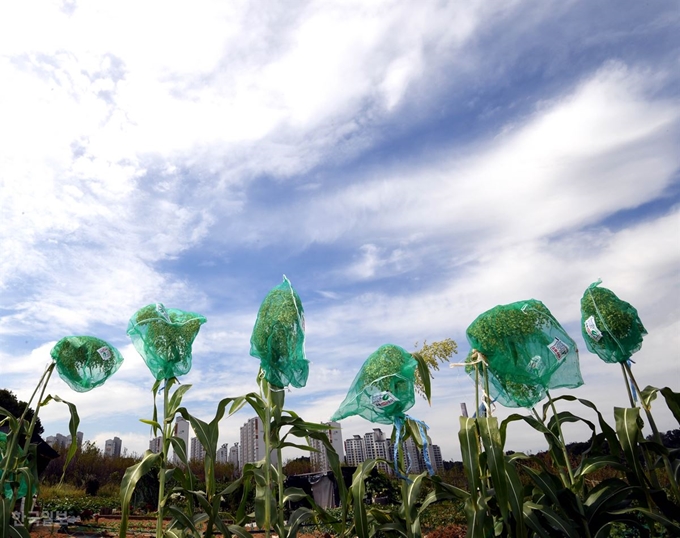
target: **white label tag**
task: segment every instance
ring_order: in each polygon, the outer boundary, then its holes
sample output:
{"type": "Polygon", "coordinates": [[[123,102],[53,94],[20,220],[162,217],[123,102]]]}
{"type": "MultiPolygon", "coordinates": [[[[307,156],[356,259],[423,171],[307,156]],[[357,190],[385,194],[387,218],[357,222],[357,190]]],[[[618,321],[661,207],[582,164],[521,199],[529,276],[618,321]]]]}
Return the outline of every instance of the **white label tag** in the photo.
{"type": "Polygon", "coordinates": [[[595,321],[594,316],[590,316],[584,323],[584,327],[589,336],[595,341],[599,341],[603,336],[602,332],[598,329],[595,321]]]}
{"type": "Polygon", "coordinates": [[[97,352],[101,358],[106,361],[111,359],[112,358],[112,354],[111,350],[107,347],[102,347],[97,350],[97,352]]]}
{"type": "Polygon", "coordinates": [[[547,346],[557,359],[560,360],[564,358],[569,352],[569,347],[556,337],[551,344],[547,346]]]}
{"type": "Polygon", "coordinates": [[[371,395],[371,401],[372,405],[379,408],[383,408],[388,406],[398,400],[395,396],[388,391],[384,391],[379,393],[371,395]]]}

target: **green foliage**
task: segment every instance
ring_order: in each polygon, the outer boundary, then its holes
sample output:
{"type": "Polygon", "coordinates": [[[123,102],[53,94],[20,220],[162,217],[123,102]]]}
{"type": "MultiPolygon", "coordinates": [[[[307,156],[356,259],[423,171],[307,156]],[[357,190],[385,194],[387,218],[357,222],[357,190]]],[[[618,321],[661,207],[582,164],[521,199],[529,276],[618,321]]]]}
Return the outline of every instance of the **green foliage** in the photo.
{"type": "Polygon", "coordinates": [[[162,303],[154,303],[146,306],[137,311],[129,321],[127,331],[135,347],[142,357],[155,378],[159,380],[184,375],[190,371],[192,359],[192,345],[201,325],[206,322],[206,318],[198,314],[177,309],[166,309],[162,303]]]}
{"type": "Polygon", "coordinates": [[[581,324],[582,334],[588,350],[596,354],[604,361],[610,363],[621,363],[626,361],[641,348],[643,339],[647,332],[638,315],[637,310],[628,303],[618,298],[611,290],[599,287],[600,281],[590,285],[586,290],[581,300],[581,324]]]}
{"type": "Polygon", "coordinates": [[[504,305],[499,305],[479,315],[467,329],[466,334],[472,350],[466,360],[466,372],[479,380],[480,360],[484,369],[483,376],[485,391],[491,399],[507,407],[532,407],[545,397],[548,390],[555,388],[575,388],[583,384],[580,372],[577,347],[575,343],[543,304],[539,301],[531,299],[504,305]]]}
{"type": "Polygon", "coordinates": [[[301,300],[285,275],[283,282],[268,293],[260,307],[251,337],[251,355],[260,359],[265,378],[272,386],[285,387],[290,384],[297,388],[305,387],[310,367],[304,352],[304,311],[301,300]]]}
{"type": "Polygon", "coordinates": [[[50,353],[57,366],[57,370],[61,378],[74,390],[78,392],[85,392],[102,385],[112,375],[118,370],[124,359],[115,347],[100,339],[89,336],[69,336],[61,339],[52,349],[50,353]]]}
{"type": "Polygon", "coordinates": [[[84,490],[67,484],[59,486],[45,486],[41,488],[37,501],[42,510],[53,511],[63,511],[75,515],[79,515],[85,511],[90,511],[94,513],[100,512],[103,508],[110,509],[120,509],[120,499],[116,496],[88,496],[84,490]]]}
{"type": "MultiPolygon", "coordinates": [[[[450,358],[457,353],[457,343],[453,340],[448,338],[441,341],[436,341],[429,344],[424,340],[421,349],[416,349],[412,354],[416,359],[424,362],[427,367],[428,375],[430,379],[434,378],[433,371],[439,371],[439,363],[449,362],[450,358]]],[[[417,393],[424,397],[426,393],[423,376],[418,368],[415,373],[415,389],[417,393]]],[[[418,348],[418,342],[415,347],[418,348]]]]}
{"type": "MultiPolygon", "coordinates": [[[[26,530],[17,530],[12,524],[11,514],[17,501],[20,497],[36,491],[38,483],[37,459],[37,445],[32,442],[40,408],[54,401],[66,404],[69,408],[71,416],[69,428],[74,441],[67,454],[66,465],[75,452],[76,431],[79,423],[79,419],[75,406],[57,396],[45,395],[48,383],[55,366],[52,362],[42,375],[29,401],[25,406],[20,416],[16,417],[12,412],[0,407],[0,425],[8,432],[3,437],[2,449],[0,451],[0,536],[27,537],[26,530]],[[30,406],[36,396],[38,405],[30,421],[27,418],[30,406]]],[[[24,503],[24,519],[28,518],[31,503],[24,503]]]]}
{"type": "MultiPolygon", "coordinates": [[[[345,398],[330,420],[339,420],[354,415],[358,415],[370,421],[385,424],[393,424],[396,417],[400,417],[415,404],[414,379],[416,370],[420,364],[424,364],[424,358],[419,360],[399,346],[386,344],[380,347],[367,358],[354,380],[345,398]]],[[[427,384],[427,391],[429,397],[429,375],[423,375],[423,382],[427,384]]]]}
{"type": "MultiPolygon", "coordinates": [[[[460,437],[464,468],[469,482],[470,500],[465,504],[470,536],[556,536],[601,538],[613,532],[638,532],[640,536],[649,536],[651,532],[658,532],[654,536],[674,535],[680,532],[680,506],[661,489],[654,489],[652,476],[665,470],[661,459],[668,458],[672,470],[680,467],[679,456],[652,440],[644,441],[641,434],[642,422],[639,409],[615,409],[616,427],[612,428],[591,402],[567,395],[548,402],[539,416],[510,415],[499,427],[495,418],[461,419],[460,437]],[[548,460],[520,453],[504,454],[504,447],[508,426],[520,419],[545,436],[548,446],[548,460]],[[592,433],[588,446],[576,461],[567,456],[560,424],[566,422],[580,422],[588,426],[592,433]],[[596,423],[568,412],[557,412],[554,404],[561,400],[577,402],[596,414],[596,423]],[[645,461],[650,452],[657,455],[647,467],[645,461]],[[609,477],[600,473],[608,469],[609,477]],[[598,472],[602,478],[593,481],[598,472]]],[[[661,393],[675,402],[673,391],[665,389],[661,393]]]]}

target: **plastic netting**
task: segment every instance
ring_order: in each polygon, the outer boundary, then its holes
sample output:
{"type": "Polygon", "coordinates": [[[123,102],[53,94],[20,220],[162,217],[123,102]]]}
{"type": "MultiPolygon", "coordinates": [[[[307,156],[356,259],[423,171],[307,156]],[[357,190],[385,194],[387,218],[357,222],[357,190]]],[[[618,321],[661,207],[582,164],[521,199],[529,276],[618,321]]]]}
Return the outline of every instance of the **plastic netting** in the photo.
{"type": "Polygon", "coordinates": [[[413,356],[401,347],[390,344],[385,344],[372,353],[364,363],[354,380],[344,400],[331,419],[333,421],[340,420],[353,415],[358,415],[374,423],[393,424],[396,417],[403,417],[404,413],[414,405],[415,399],[414,377],[417,363],[413,356]]]}
{"type": "MultiPolygon", "coordinates": [[[[504,305],[499,305],[477,317],[467,330],[466,335],[471,347],[481,353],[487,360],[489,375],[489,397],[507,407],[532,407],[545,397],[547,390],[555,388],[575,388],[583,384],[579,366],[577,346],[552,315],[542,302],[532,299],[504,305]]],[[[474,377],[474,367],[468,366],[465,370],[474,377]]],[[[475,355],[471,352],[466,361],[470,362],[475,355]]]]}
{"type": "Polygon", "coordinates": [[[581,330],[588,350],[596,354],[604,361],[608,363],[624,363],[636,352],[641,348],[643,339],[647,332],[640,319],[637,310],[630,304],[620,299],[610,290],[599,286],[601,279],[587,287],[581,300],[581,330]]]}
{"type": "Polygon", "coordinates": [[[129,321],[127,332],[137,350],[154,376],[158,380],[185,375],[190,371],[192,364],[192,345],[202,324],[206,322],[206,318],[196,313],[171,308],[167,309],[160,302],[146,306],[137,311],[129,321]]]}
{"type": "Polygon", "coordinates": [[[103,340],[90,336],[70,336],[61,339],[52,349],[50,353],[56,364],[57,371],[61,378],[74,390],[78,392],[85,392],[101,385],[118,370],[124,359],[117,349],[103,340]]]}
{"type": "MultiPolygon", "coordinates": [[[[9,500],[13,500],[14,494],[11,482],[15,480],[14,473],[8,473],[6,476],[6,480],[4,484],[4,497],[9,500]]],[[[16,500],[27,496],[28,490],[28,486],[25,478],[22,473],[18,478],[18,488],[16,494],[16,500]]],[[[2,460],[7,450],[7,434],[3,432],[0,432],[0,460],[2,460]]],[[[33,489],[33,494],[37,493],[37,488],[34,484],[33,489]]]]}
{"type": "Polygon", "coordinates": [[[251,338],[250,355],[259,359],[265,378],[271,385],[282,388],[291,385],[298,388],[306,386],[309,371],[309,363],[305,356],[304,341],[305,322],[302,302],[288,279],[284,276],[283,282],[270,291],[261,304],[251,338]]]}

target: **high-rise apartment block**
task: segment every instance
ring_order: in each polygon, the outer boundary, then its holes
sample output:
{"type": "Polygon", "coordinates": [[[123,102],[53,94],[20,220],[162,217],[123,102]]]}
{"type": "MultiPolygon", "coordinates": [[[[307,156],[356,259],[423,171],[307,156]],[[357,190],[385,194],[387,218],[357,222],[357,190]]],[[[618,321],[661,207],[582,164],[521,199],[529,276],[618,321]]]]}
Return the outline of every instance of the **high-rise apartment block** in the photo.
{"type": "Polygon", "coordinates": [[[117,437],[112,438],[114,439],[109,439],[105,441],[104,455],[108,457],[117,458],[121,456],[122,443],[121,439],[117,437]]]}
{"type": "MultiPolygon", "coordinates": [[[[366,433],[363,438],[357,434],[345,441],[345,463],[354,467],[369,459],[383,459],[387,462],[393,462],[394,454],[394,447],[389,437],[379,428],[374,428],[372,432],[366,433]]],[[[409,473],[420,474],[426,470],[426,465],[422,452],[411,437],[403,445],[403,450],[409,473]]],[[[439,445],[428,444],[428,455],[434,471],[439,473],[443,468],[443,461],[439,445]]],[[[388,463],[382,462],[376,467],[386,473],[392,473],[392,466],[388,463]]]]}
{"type": "MultiPolygon", "coordinates": [[[[388,461],[392,461],[392,446],[390,438],[385,436],[381,429],[375,427],[372,432],[366,433],[364,437],[364,447],[365,459],[384,459],[388,461]]],[[[386,473],[390,473],[390,468],[388,464],[382,462],[378,464],[378,469],[386,473]]]]}
{"type": "MultiPolygon", "coordinates": [[[[318,452],[310,452],[310,459],[312,467],[315,471],[326,471],[330,469],[326,447],[322,441],[315,439],[310,439],[310,446],[318,452]]],[[[340,458],[340,462],[344,461],[343,451],[342,432],[340,423],[336,422],[323,422],[322,424],[329,427],[325,432],[331,444],[340,458]]]]}
{"type": "MultiPolygon", "coordinates": [[[[253,417],[246,422],[240,429],[240,449],[239,468],[242,469],[245,464],[262,460],[265,456],[265,446],[262,422],[259,417],[253,417]]],[[[270,456],[272,463],[276,463],[277,459],[276,452],[272,452],[270,456]]]]}
{"type": "Polygon", "coordinates": [[[439,445],[434,445],[434,443],[431,447],[433,456],[431,459],[435,472],[440,472],[444,470],[443,458],[442,457],[441,450],[439,445]]]}
{"type": "MultiPolygon", "coordinates": [[[[48,444],[54,448],[68,448],[71,444],[71,435],[65,436],[59,433],[54,436],[48,436],[45,440],[48,444]]],[[[82,447],[83,437],[83,432],[77,432],[76,437],[76,443],[78,447],[82,447]]]]}
{"type": "Polygon", "coordinates": [[[239,461],[240,463],[239,454],[239,443],[235,443],[229,450],[228,462],[232,464],[234,469],[240,469],[239,461]]]}
{"type": "Polygon", "coordinates": [[[149,445],[149,450],[154,453],[160,453],[162,449],[162,436],[161,438],[160,436],[150,440],[149,445]]]}
{"type": "Polygon", "coordinates": [[[229,444],[225,443],[217,450],[216,457],[216,462],[219,463],[227,463],[229,454],[228,445],[229,444]]]}
{"type": "MultiPolygon", "coordinates": [[[[174,436],[181,438],[184,441],[185,451],[189,451],[189,438],[190,426],[189,422],[182,417],[178,417],[175,422],[174,431],[174,436]]],[[[175,463],[180,462],[176,454],[174,457],[175,463]]]]}
{"type": "Polygon", "coordinates": [[[190,461],[203,461],[205,458],[205,450],[198,438],[194,437],[191,440],[190,461]]]}
{"type": "Polygon", "coordinates": [[[364,454],[364,446],[363,439],[358,435],[354,435],[353,437],[345,441],[345,462],[352,467],[358,465],[367,459],[364,454]]]}

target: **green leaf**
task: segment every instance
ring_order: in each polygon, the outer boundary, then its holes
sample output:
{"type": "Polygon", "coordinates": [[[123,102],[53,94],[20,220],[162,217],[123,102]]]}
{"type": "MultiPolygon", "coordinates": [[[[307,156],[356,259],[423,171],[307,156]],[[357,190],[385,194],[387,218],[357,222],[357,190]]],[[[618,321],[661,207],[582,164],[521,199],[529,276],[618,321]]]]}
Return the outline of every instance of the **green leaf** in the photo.
{"type": "Polygon", "coordinates": [[[171,506],[166,507],[167,512],[173,517],[174,521],[171,522],[170,526],[173,528],[178,528],[182,530],[188,529],[195,533],[198,532],[196,528],[195,523],[179,508],[175,506],[171,505],[171,506]]]}
{"type": "Polygon", "coordinates": [[[284,504],[290,502],[297,502],[308,497],[307,493],[303,489],[294,487],[290,487],[285,489],[284,493],[283,502],[284,504]]]}
{"type": "Polygon", "coordinates": [[[535,511],[541,514],[553,529],[570,538],[580,538],[580,535],[577,530],[571,522],[561,517],[549,507],[532,503],[525,503],[535,511]]]}
{"type": "Polygon", "coordinates": [[[425,359],[420,353],[416,352],[411,355],[416,359],[419,377],[422,382],[422,386],[423,392],[429,404],[431,404],[431,385],[430,372],[427,361],[425,359]]]}
{"type": "MultiPolygon", "coordinates": [[[[181,404],[182,399],[184,395],[193,385],[180,385],[174,392],[170,398],[166,412],[166,422],[174,420],[174,417],[177,411],[181,404]]],[[[171,379],[166,382],[171,383],[171,379]]]]}
{"type": "Polygon", "coordinates": [[[161,428],[160,424],[156,421],[147,419],[140,419],[140,422],[147,424],[153,427],[154,429],[154,433],[155,435],[156,431],[160,430],[161,428]]]}
{"type": "Polygon", "coordinates": [[[660,390],[661,393],[664,397],[668,406],[677,422],[680,423],[680,393],[672,391],[668,386],[660,390]]]}
{"type": "Polygon", "coordinates": [[[526,502],[523,507],[524,519],[528,527],[532,529],[536,534],[542,538],[553,538],[553,533],[544,528],[541,522],[532,508],[530,507],[535,504],[526,502]]]}
{"type": "Polygon", "coordinates": [[[240,538],[253,538],[251,534],[244,528],[240,526],[236,525],[228,525],[227,528],[231,534],[239,537],[240,538]]]}
{"type": "Polygon", "coordinates": [[[505,467],[505,458],[501,444],[500,432],[498,426],[498,421],[496,417],[476,418],[480,435],[487,456],[486,461],[491,476],[496,499],[504,522],[508,523],[509,505],[505,467]]]}
{"type": "Polygon", "coordinates": [[[575,470],[575,474],[581,477],[604,468],[609,468],[624,472],[628,469],[620,463],[619,459],[611,455],[604,455],[606,456],[601,456],[584,459],[581,463],[579,467],[575,470]]]}
{"type": "Polygon", "coordinates": [[[369,532],[368,522],[364,498],[366,493],[365,488],[365,481],[376,464],[376,460],[366,460],[359,465],[355,471],[350,489],[353,501],[355,530],[358,536],[363,537],[369,537],[369,532]]]}
{"type": "Polygon", "coordinates": [[[598,418],[598,424],[608,443],[610,451],[613,456],[618,457],[621,453],[621,448],[615,431],[604,419],[601,413],[593,403],[587,400],[568,395],[564,395],[553,399],[553,403],[561,400],[570,401],[576,401],[594,411],[598,418]]]}
{"type": "Polygon", "coordinates": [[[607,520],[604,514],[610,511],[620,509],[631,503],[639,488],[631,486],[622,480],[615,478],[611,478],[602,481],[593,489],[583,503],[586,510],[586,516],[589,523],[593,528],[597,528],[603,525],[607,520]],[[598,518],[602,518],[598,523],[598,518]]]}
{"type": "Polygon", "coordinates": [[[476,499],[481,486],[481,470],[479,466],[479,449],[476,424],[475,420],[467,417],[460,417],[460,426],[459,437],[463,462],[464,470],[470,486],[471,495],[476,499]]]}
{"type": "Polygon", "coordinates": [[[289,518],[289,536],[296,536],[298,530],[300,526],[304,521],[308,520],[314,516],[314,512],[308,508],[304,507],[300,507],[291,514],[289,518]]]}
{"type": "Polygon", "coordinates": [[[614,407],[614,413],[617,433],[629,468],[633,469],[633,476],[637,478],[637,485],[644,486],[646,483],[646,478],[640,462],[639,448],[638,444],[641,438],[642,421],[639,408],[622,408],[614,407]]]}
{"type": "Polygon", "coordinates": [[[523,514],[523,504],[524,498],[523,491],[523,487],[517,471],[510,458],[506,457],[506,461],[504,468],[508,489],[508,498],[510,503],[511,511],[514,517],[515,523],[516,536],[524,536],[526,532],[523,514]]]}
{"type": "Polygon", "coordinates": [[[71,438],[71,444],[67,452],[65,459],[60,482],[63,482],[67,467],[77,451],[77,431],[80,421],[76,406],[73,404],[62,399],[56,395],[54,396],[48,395],[40,405],[41,407],[47,405],[52,400],[62,403],[68,406],[70,412],[69,431],[71,438]]]}
{"type": "Polygon", "coordinates": [[[121,483],[120,489],[121,511],[120,537],[125,538],[128,524],[130,502],[138,480],[161,462],[161,455],[147,450],[144,455],[141,461],[129,467],[126,471],[121,483]]]}

